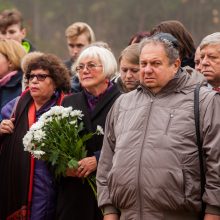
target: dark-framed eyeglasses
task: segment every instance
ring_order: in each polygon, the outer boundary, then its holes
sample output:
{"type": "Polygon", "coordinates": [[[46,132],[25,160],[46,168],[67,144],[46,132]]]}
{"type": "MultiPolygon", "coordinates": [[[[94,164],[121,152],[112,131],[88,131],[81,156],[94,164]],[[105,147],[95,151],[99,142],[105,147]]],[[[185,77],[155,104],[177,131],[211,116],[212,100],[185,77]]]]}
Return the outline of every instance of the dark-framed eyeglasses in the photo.
{"type": "Polygon", "coordinates": [[[141,70],[138,68],[133,68],[121,67],[120,69],[120,73],[123,74],[127,74],[128,72],[129,71],[131,72],[129,73],[136,74],[141,70]]]}
{"type": "Polygon", "coordinates": [[[86,63],[88,64],[80,64],[77,66],[76,67],[76,72],[80,73],[81,72],[85,69],[83,68],[85,68],[90,71],[92,71],[96,70],[97,67],[102,67],[102,65],[100,64],[90,63],[86,63]]]}
{"type": "Polygon", "coordinates": [[[48,77],[52,77],[50,75],[46,74],[27,74],[26,77],[28,81],[31,81],[36,77],[38,81],[43,81],[48,77]]]}

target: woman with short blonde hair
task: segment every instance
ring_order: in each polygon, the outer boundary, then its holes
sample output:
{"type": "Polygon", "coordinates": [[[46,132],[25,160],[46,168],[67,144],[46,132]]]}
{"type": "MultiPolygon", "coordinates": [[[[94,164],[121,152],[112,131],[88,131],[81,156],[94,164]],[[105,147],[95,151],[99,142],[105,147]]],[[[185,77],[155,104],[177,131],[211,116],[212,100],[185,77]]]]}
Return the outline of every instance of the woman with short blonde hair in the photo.
{"type": "MultiPolygon", "coordinates": [[[[21,67],[21,60],[26,54],[26,53],[23,47],[17,42],[13,40],[0,40],[0,112],[4,105],[16,97],[19,96],[22,90],[22,78],[23,74],[20,67],[21,67]]],[[[1,114],[0,116],[0,122],[1,120],[1,114]]]]}
{"type": "Polygon", "coordinates": [[[8,60],[11,64],[11,70],[16,70],[20,68],[21,66],[21,60],[26,54],[26,53],[23,47],[17,42],[13,40],[9,40],[3,39],[5,40],[0,40],[0,53],[4,55],[8,60]]]}

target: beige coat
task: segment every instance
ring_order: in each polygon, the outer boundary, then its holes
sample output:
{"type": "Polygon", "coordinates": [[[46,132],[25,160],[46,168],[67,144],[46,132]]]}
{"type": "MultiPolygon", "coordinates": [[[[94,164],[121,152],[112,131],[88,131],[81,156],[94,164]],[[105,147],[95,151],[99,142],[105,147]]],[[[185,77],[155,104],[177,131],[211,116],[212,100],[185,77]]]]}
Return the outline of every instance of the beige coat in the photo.
{"type": "MultiPolygon", "coordinates": [[[[121,96],[116,102],[108,115],[106,124],[104,141],[97,174],[98,196],[98,200],[99,206],[105,209],[104,212],[114,212],[114,207],[121,211],[121,220],[192,220],[196,219],[201,207],[199,162],[198,155],[198,148],[196,144],[196,139],[194,115],[194,91],[196,84],[204,81],[203,76],[195,72],[191,68],[186,71],[179,71],[174,79],[169,82],[155,97],[148,89],[141,87],[134,91],[121,96]]],[[[216,92],[208,91],[207,87],[202,87],[200,91],[201,131],[203,139],[203,147],[206,157],[206,186],[203,199],[207,205],[207,212],[219,212],[220,207],[220,97],[216,92]]]]}

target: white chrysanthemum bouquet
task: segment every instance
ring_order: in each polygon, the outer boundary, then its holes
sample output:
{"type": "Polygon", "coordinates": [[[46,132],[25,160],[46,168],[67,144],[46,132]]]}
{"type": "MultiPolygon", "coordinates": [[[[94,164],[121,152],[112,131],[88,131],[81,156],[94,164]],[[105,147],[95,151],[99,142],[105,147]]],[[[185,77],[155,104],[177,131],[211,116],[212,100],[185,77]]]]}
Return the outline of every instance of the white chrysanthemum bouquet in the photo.
{"type": "Polygon", "coordinates": [[[50,110],[42,115],[36,123],[32,125],[30,129],[27,133],[23,138],[24,150],[30,152],[35,158],[44,160],[50,163],[54,167],[55,175],[57,176],[66,175],[66,168],[73,168],[77,169],[78,165],[78,161],[87,156],[87,152],[85,146],[85,142],[91,138],[95,134],[103,134],[102,128],[98,125],[96,132],[82,135],[82,131],[84,127],[82,120],[83,115],[81,111],[77,110],[72,110],[72,106],[67,108],[60,106],[55,106],[50,110]]]}

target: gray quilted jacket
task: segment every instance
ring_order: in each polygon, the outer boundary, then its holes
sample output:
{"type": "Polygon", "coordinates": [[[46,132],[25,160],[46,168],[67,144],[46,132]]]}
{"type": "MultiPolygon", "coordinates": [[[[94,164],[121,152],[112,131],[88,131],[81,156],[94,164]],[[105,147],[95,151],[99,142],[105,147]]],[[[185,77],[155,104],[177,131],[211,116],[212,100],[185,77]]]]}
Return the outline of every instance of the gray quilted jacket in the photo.
{"type": "MultiPolygon", "coordinates": [[[[202,75],[197,73],[191,68],[186,68],[177,73],[175,78],[168,83],[158,94],[154,95],[147,88],[141,87],[134,91],[123,95],[116,101],[108,115],[106,124],[104,141],[97,173],[98,199],[99,206],[104,209],[104,213],[114,213],[116,209],[121,211],[121,220],[191,220],[198,219],[198,214],[201,209],[200,180],[198,149],[196,143],[196,139],[194,115],[194,90],[197,83],[204,83],[204,79],[202,75]]],[[[220,214],[220,109],[220,98],[219,94],[208,90],[204,85],[200,91],[200,109],[201,135],[203,138],[203,149],[205,154],[206,170],[206,185],[203,200],[207,205],[206,212],[214,214],[220,214]]]]}

